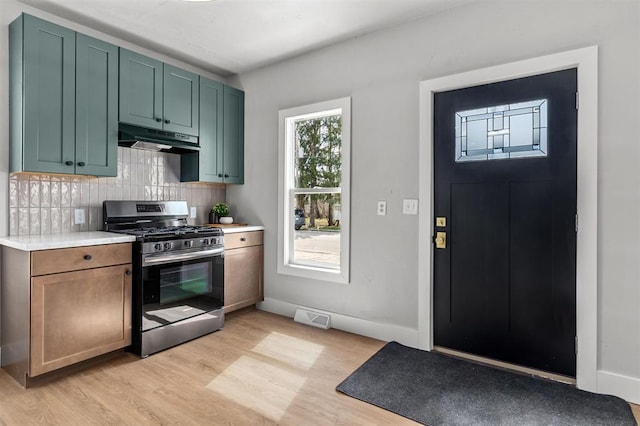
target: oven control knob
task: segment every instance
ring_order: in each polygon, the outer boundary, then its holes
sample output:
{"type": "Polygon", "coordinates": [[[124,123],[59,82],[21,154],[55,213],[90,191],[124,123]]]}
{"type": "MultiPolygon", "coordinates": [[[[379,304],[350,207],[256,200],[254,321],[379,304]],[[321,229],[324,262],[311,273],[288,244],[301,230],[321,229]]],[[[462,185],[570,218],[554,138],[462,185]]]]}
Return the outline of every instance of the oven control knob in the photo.
{"type": "Polygon", "coordinates": [[[171,242],[165,242],[164,245],[164,249],[167,250],[171,249],[173,245],[172,244],[171,242]]]}
{"type": "Polygon", "coordinates": [[[191,240],[187,240],[185,241],[184,242],[184,246],[187,247],[193,247],[193,241],[191,240]]]}
{"type": "Polygon", "coordinates": [[[162,249],[162,245],[160,243],[156,243],[154,246],[154,249],[157,251],[161,251],[162,249]]]}
{"type": "Polygon", "coordinates": [[[207,245],[209,244],[209,240],[208,239],[204,239],[202,240],[201,241],[202,245],[207,245]]]}

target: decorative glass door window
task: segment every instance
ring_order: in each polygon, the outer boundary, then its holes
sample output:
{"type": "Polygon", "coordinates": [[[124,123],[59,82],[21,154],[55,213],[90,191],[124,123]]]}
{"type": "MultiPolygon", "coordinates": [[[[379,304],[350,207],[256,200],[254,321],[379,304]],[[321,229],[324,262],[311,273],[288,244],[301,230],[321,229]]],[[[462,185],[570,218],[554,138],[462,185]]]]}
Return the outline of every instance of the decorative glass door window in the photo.
{"type": "Polygon", "coordinates": [[[531,101],[487,107],[459,112],[455,112],[455,136],[456,140],[455,161],[459,162],[538,157],[547,157],[547,110],[548,103],[546,99],[540,99],[531,101]]]}

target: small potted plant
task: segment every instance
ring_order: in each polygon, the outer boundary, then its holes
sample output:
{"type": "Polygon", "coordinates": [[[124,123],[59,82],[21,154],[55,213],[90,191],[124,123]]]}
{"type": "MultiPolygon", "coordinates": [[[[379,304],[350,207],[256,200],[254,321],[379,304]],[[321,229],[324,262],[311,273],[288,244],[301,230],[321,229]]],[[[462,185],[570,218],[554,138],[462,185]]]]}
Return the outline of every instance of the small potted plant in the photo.
{"type": "Polygon", "coordinates": [[[218,203],[212,207],[209,220],[212,223],[230,224],[233,223],[233,217],[229,216],[230,212],[228,205],[225,203],[218,203]],[[212,221],[212,219],[217,220],[217,222],[212,221]]]}

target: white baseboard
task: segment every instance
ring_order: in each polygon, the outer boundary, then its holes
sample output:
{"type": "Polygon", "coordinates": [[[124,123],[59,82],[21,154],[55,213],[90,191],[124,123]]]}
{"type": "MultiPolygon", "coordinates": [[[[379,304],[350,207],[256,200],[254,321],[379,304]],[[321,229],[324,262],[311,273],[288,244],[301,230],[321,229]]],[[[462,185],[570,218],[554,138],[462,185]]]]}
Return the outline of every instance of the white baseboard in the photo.
{"type": "Polygon", "coordinates": [[[331,315],[331,328],[333,328],[384,341],[396,341],[404,345],[416,348],[418,347],[418,330],[391,324],[381,323],[317,309],[316,307],[303,306],[281,301],[275,299],[265,298],[264,302],[257,304],[258,309],[269,312],[293,318],[295,314],[295,310],[300,307],[326,314],[331,315]]]}
{"type": "Polygon", "coordinates": [[[597,373],[597,393],[614,395],[636,404],[640,404],[640,379],[606,371],[599,370],[597,373]]]}

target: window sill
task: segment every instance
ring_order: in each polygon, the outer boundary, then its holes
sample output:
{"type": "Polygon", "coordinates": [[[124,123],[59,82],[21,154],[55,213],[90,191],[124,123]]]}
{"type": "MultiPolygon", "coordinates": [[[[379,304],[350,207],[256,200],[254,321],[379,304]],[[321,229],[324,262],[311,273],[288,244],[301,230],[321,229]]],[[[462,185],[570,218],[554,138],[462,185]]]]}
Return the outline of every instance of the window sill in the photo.
{"type": "Polygon", "coordinates": [[[304,265],[283,264],[278,266],[278,274],[323,281],[344,284],[349,284],[349,277],[344,275],[344,271],[316,267],[304,265]]]}

